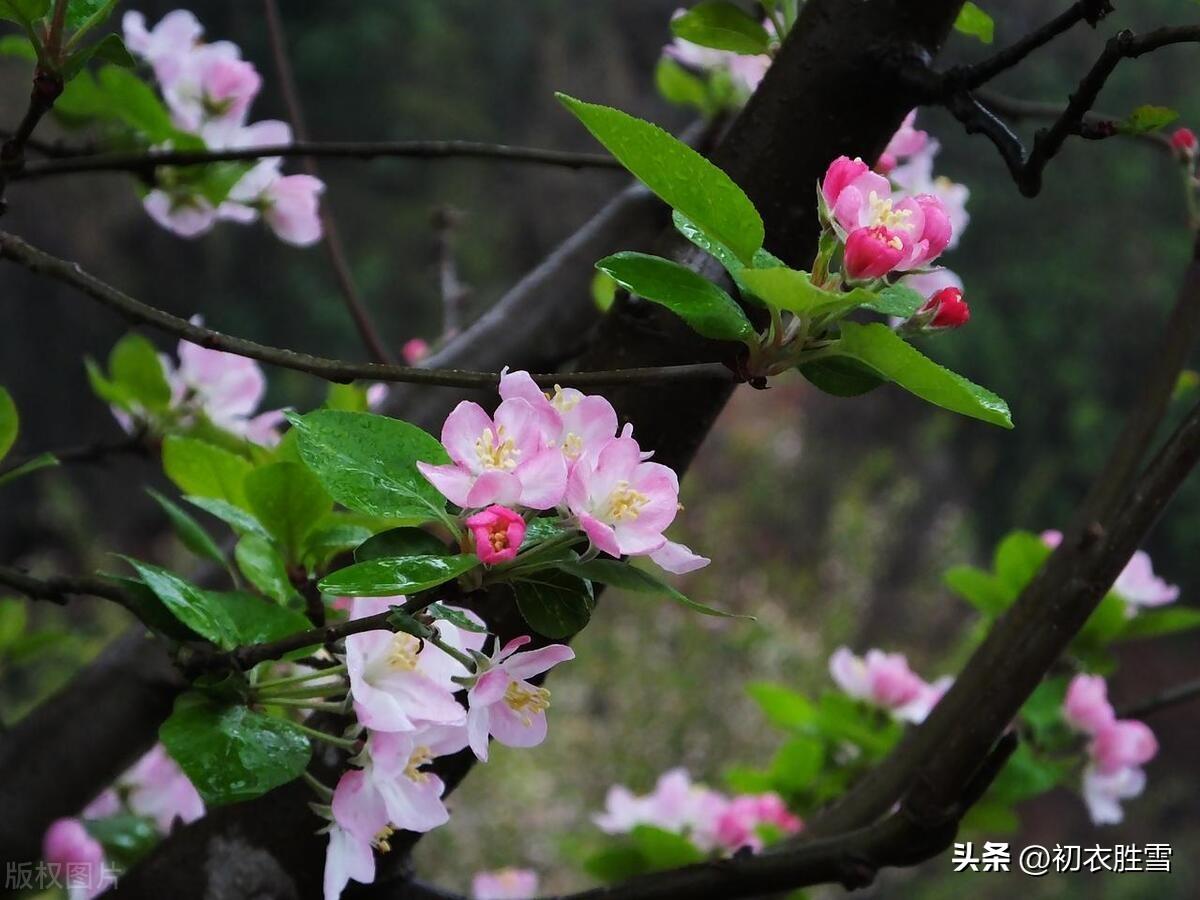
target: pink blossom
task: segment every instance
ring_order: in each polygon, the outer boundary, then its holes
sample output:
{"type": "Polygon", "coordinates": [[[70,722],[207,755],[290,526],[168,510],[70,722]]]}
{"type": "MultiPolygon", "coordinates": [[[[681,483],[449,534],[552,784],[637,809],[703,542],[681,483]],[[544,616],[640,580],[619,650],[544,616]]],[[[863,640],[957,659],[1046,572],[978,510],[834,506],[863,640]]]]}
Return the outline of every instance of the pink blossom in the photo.
{"type": "Polygon", "coordinates": [[[392,833],[384,800],[369,781],[366,772],[360,769],[351,769],[344,773],[336,786],[332,801],[333,822],[330,827],[324,874],[324,900],[337,900],[348,883],[352,879],[361,883],[372,883],[375,877],[374,848],[389,849],[386,842],[392,833]]]}
{"type": "Polygon", "coordinates": [[[156,78],[162,83],[170,83],[177,75],[183,62],[195,47],[203,32],[203,28],[191,12],[184,10],[176,10],[165,15],[151,31],[147,29],[144,15],[136,11],[125,12],[122,22],[125,43],[130,52],[145,59],[154,69],[156,78]]]}
{"type": "Polygon", "coordinates": [[[897,719],[914,723],[922,722],[950,685],[952,679],[944,678],[930,685],[912,672],[903,654],[887,654],[879,650],[869,650],[864,658],[856,657],[847,647],[840,647],[830,656],[829,667],[833,679],[847,695],[887,710],[897,719]]]}
{"type": "MultiPolygon", "coordinates": [[[[359,722],[371,730],[381,732],[410,732],[429,724],[460,725],[466,721],[466,712],[453,696],[460,688],[451,679],[469,674],[463,666],[443,651],[408,634],[376,630],[349,636],[346,640],[346,662],[354,708],[359,722]]],[[[462,631],[440,619],[434,625],[446,643],[460,650],[482,648],[483,635],[462,631]]],[[[358,619],[384,612],[392,605],[403,604],[405,597],[359,598],[353,602],[351,618],[358,619]]]]}
{"type": "Polygon", "coordinates": [[[1107,687],[1103,677],[1080,674],[1073,678],[1068,687],[1063,704],[1063,715],[1069,725],[1076,730],[1087,734],[1093,735],[1115,723],[1115,713],[1107,698],[1107,687]]]}
{"type": "Polygon", "coordinates": [[[661,547],[649,553],[650,559],[661,568],[673,574],[686,574],[704,567],[711,563],[711,559],[695,554],[688,546],[667,540],[661,547]]]}
{"type": "Polygon", "coordinates": [[[280,239],[296,246],[309,246],[321,240],[323,232],[318,199],[325,186],[319,179],[303,174],[280,176],[270,184],[261,197],[264,207],[263,218],[280,239]]]}
{"type": "Polygon", "coordinates": [[[905,270],[919,268],[931,262],[944,252],[951,240],[952,228],[950,219],[940,199],[932,194],[918,194],[913,198],[922,211],[922,228],[919,237],[900,267],[905,270]]]}
{"type": "Polygon", "coordinates": [[[649,825],[686,836],[703,851],[713,850],[718,844],[718,824],[730,802],[727,797],[702,785],[693,783],[685,769],[676,767],[660,776],[652,793],[642,796],[635,795],[623,785],[614,785],[607,793],[605,811],[592,818],[600,829],[610,834],[628,833],[639,825],[649,825]]]}
{"type": "Polygon", "coordinates": [[[1123,768],[1140,767],[1154,757],[1158,750],[1157,740],[1149,727],[1142,722],[1134,720],[1117,720],[1100,728],[1095,734],[1089,748],[1089,754],[1100,772],[1109,775],[1123,768]]]}
{"type": "Polygon", "coordinates": [[[1042,532],[1040,536],[1043,543],[1052,550],[1057,548],[1061,544],[1063,537],[1063,533],[1055,529],[1047,529],[1042,532]]]}
{"type": "Polygon", "coordinates": [[[537,896],[539,882],[538,875],[531,869],[505,868],[499,870],[477,873],[472,880],[472,895],[475,900],[528,900],[537,896]]]}
{"type": "Polygon", "coordinates": [[[908,162],[897,167],[887,174],[894,187],[910,195],[930,194],[938,198],[950,222],[951,234],[945,250],[951,250],[955,248],[970,219],[965,207],[970,193],[967,187],[944,176],[933,176],[933,161],[941,147],[936,141],[930,140],[923,149],[911,157],[908,162]]]}
{"type": "Polygon", "coordinates": [[[205,813],[204,803],[194,786],[161,744],[157,744],[117,781],[128,790],[127,801],[132,812],[153,819],[162,833],[169,833],[177,820],[185,824],[199,820],[205,813]]]}
{"type": "Polygon", "coordinates": [[[178,60],[168,79],[160,79],[160,86],[175,125],[185,132],[200,132],[207,122],[243,123],[249,107],[261,87],[261,78],[252,64],[242,60],[239,48],[229,41],[198,44],[178,60]]]}
{"type": "Polygon", "coordinates": [[[110,817],[120,812],[121,808],[121,801],[119,796],[113,788],[107,788],[85,807],[81,814],[81,819],[90,820],[110,817]]]}
{"type": "Polygon", "coordinates": [[[915,128],[915,119],[918,111],[914,109],[909,112],[881,155],[877,168],[885,174],[889,173],[901,160],[918,154],[926,147],[929,140],[927,132],[915,128]]]}
{"type": "Polygon", "coordinates": [[[566,494],[567,506],[577,518],[581,527],[595,546],[612,556],[648,554],[661,548],[666,542],[663,532],[675,518],[678,508],[678,478],[670,468],[656,463],[642,461],[639,447],[631,437],[621,437],[609,441],[593,459],[582,458],[571,472],[566,494]]]}
{"type": "Polygon", "coordinates": [[[546,711],[551,703],[549,690],[530,684],[527,679],[542,673],[562,662],[573,659],[575,654],[568,646],[557,644],[530,651],[515,652],[531,640],[527,635],[512,639],[492,657],[488,666],[468,692],[467,728],[470,746],[480,760],[488,760],[488,735],[502,744],[513,747],[530,747],[538,745],[545,739],[547,731],[546,711]]]}
{"type": "Polygon", "coordinates": [[[963,291],[964,286],[960,277],[954,272],[946,268],[937,268],[932,270],[905,274],[898,283],[915,291],[928,299],[932,297],[944,288],[952,287],[963,291]]]}
{"type": "MultiPolygon", "coordinates": [[[[843,155],[835,159],[828,168],[820,186],[821,193],[828,207],[832,210],[843,190],[847,187],[858,182],[861,177],[871,172],[870,167],[860,158],[851,159],[843,155]]],[[[878,184],[872,180],[871,184],[878,184]]]]}
{"type": "Polygon", "coordinates": [[[106,869],[103,849],[100,843],[89,834],[81,821],[73,818],[61,818],[52,823],[47,830],[43,839],[42,855],[46,863],[57,868],[63,874],[59,883],[67,887],[70,900],[89,900],[105,891],[114,881],[112,874],[106,869]]]}
{"type": "Polygon", "coordinates": [[[446,823],[450,817],[443,802],[444,784],[435,774],[422,769],[436,757],[456,752],[466,747],[466,730],[460,726],[430,726],[411,733],[371,732],[363,751],[353,761],[363,769],[366,790],[374,790],[382,799],[389,823],[393,828],[424,833],[446,823]]]}
{"type": "Polygon", "coordinates": [[[952,329],[966,325],[970,318],[970,308],[963,298],[963,292],[959,287],[948,286],[937,291],[918,312],[918,314],[933,314],[927,327],[934,329],[952,329]]]}
{"type": "Polygon", "coordinates": [[[451,458],[452,465],[434,465],[418,462],[418,469],[450,501],[464,508],[479,508],[498,503],[506,505],[520,504],[535,509],[550,509],[560,502],[566,487],[567,469],[562,453],[547,447],[551,437],[547,432],[545,419],[524,399],[514,398],[500,403],[493,420],[477,403],[463,400],[447,418],[442,429],[442,442],[451,458]]]}
{"type": "Polygon", "coordinates": [[[844,259],[845,271],[852,280],[862,281],[880,278],[894,269],[904,257],[906,245],[902,237],[883,226],[871,226],[857,229],[851,232],[846,241],[844,259]]]}
{"type": "Polygon", "coordinates": [[[365,401],[369,410],[375,411],[381,408],[390,392],[390,386],[385,383],[374,383],[367,388],[365,394],[365,401]]]}
{"type": "Polygon", "coordinates": [[[197,195],[173,193],[157,188],[148,192],[143,199],[144,209],[159,226],[181,237],[190,238],[201,236],[211,230],[217,220],[217,210],[204,198],[197,195]]]}
{"type": "Polygon", "coordinates": [[[500,505],[494,505],[467,518],[466,523],[474,539],[475,550],[481,561],[488,565],[493,565],[509,561],[515,558],[524,538],[527,526],[523,517],[512,510],[500,505]]]}
{"type": "Polygon", "coordinates": [[[1104,773],[1092,764],[1084,769],[1082,788],[1083,796],[1093,823],[1097,825],[1119,824],[1123,819],[1122,800],[1133,798],[1141,794],[1145,787],[1146,779],[1144,771],[1138,768],[1124,768],[1111,773],[1104,773]]]}
{"type": "Polygon", "coordinates": [[[548,446],[560,449],[569,466],[573,466],[582,456],[592,458],[617,434],[618,418],[615,410],[605,397],[597,395],[586,395],[576,389],[564,389],[556,385],[552,394],[543,393],[526,371],[505,371],[502,375],[499,388],[500,395],[504,400],[521,399],[529,403],[537,414],[548,437],[548,446]]]}
{"type": "Polygon", "coordinates": [[[1180,590],[1177,586],[1169,584],[1154,574],[1150,558],[1146,552],[1140,550],[1135,552],[1114,583],[1112,590],[1134,609],[1143,606],[1152,607],[1172,603],[1178,599],[1180,590]]]}
{"type": "Polygon", "coordinates": [[[417,364],[428,355],[430,349],[428,343],[424,340],[420,338],[411,338],[402,345],[401,352],[406,364],[412,366],[417,364]]]}
{"type": "Polygon", "coordinates": [[[758,795],[745,795],[734,797],[726,807],[717,821],[717,840],[727,851],[734,852],[746,846],[757,853],[763,849],[764,843],[762,832],[763,828],[773,829],[784,835],[798,832],[802,826],[801,820],[790,813],[781,797],[774,792],[758,795]]]}

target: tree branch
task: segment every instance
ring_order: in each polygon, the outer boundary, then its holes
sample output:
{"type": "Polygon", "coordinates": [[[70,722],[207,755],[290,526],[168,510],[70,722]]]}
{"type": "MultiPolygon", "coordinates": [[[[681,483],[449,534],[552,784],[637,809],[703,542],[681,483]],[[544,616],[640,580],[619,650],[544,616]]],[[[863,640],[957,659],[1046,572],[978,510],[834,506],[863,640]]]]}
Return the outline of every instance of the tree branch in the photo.
{"type": "Polygon", "coordinates": [[[623,170],[621,164],[607,154],[575,152],[460,140],[412,140],[408,141],[343,142],[295,141],[290,144],[215,150],[168,150],[80,155],[30,162],[9,177],[11,181],[27,181],[73,174],[120,172],[152,177],[155,167],[200,165],[225,161],[250,161],[274,157],[364,161],[382,158],[401,158],[427,160],[450,159],[481,159],[521,164],[544,165],[580,170],[587,169],[623,170]]]}
{"type": "Polygon", "coordinates": [[[1157,712],[1200,698],[1200,678],[1171,687],[1157,694],[1118,710],[1116,715],[1122,719],[1140,719],[1157,712]]]}
{"type": "MultiPolygon", "coordinates": [[[[459,370],[444,370],[342,361],[269,346],[224,334],[192,323],[135,299],[87,272],[77,264],[53,256],[6,232],[0,232],[0,257],[20,264],[32,271],[69,285],[134,322],[150,326],[196,344],[313,375],[332,382],[347,383],[357,379],[479,389],[495,389],[499,382],[500,373],[459,370]]],[[[689,382],[734,384],[738,380],[731,370],[718,363],[621,369],[617,370],[533,375],[535,382],[546,389],[558,384],[588,387],[651,383],[689,382]]]]}
{"type": "Polygon", "coordinates": [[[101,578],[62,576],[43,578],[32,576],[22,569],[10,566],[0,565],[0,584],[14,589],[34,600],[41,600],[63,605],[73,597],[90,596],[106,599],[132,610],[136,605],[126,590],[119,585],[101,578]]]}
{"type": "MultiPolygon", "coordinates": [[[[117,439],[95,441],[62,449],[47,451],[60,464],[80,463],[87,464],[104,462],[115,456],[126,455],[146,456],[148,452],[145,433],[139,431],[117,439]]],[[[0,478],[47,454],[41,453],[20,457],[0,468],[0,478]]]]}
{"type": "MultiPolygon", "coordinates": [[[[989,89],[972,92],[974,97],[993,115],[1000,115],[1012,120],[1041,119],[1056,120],[1063,114],[1065,107],[1059,103],[1037,101],[1003,95],[989,89]]],[[[1091,111],[1083,117],[1083,127],[1092,132],[1111,131],[1113,123],[1119,121],[1122,117],[1106,113],[1091,111]]],[[[1146,143],[1166,152],[1173,153],[1169,136],[1160,131],[1128,134],[1119,132],[1118,136],[1146,143]]]]}

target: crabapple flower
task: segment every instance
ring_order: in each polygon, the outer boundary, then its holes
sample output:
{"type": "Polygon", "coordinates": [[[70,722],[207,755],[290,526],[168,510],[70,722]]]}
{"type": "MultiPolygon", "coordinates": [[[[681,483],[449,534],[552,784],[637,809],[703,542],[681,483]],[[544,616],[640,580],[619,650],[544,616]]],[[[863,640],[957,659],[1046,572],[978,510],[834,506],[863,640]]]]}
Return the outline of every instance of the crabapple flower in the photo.
{"type": "Polygon", "coordinates": [[[1145,723],[1135,720],[1117,720],[1099,729],[1089,746],[1089,753],[1097,769],[1104,774],[1112,774],[1124,768],[1137,768],[1149,761],[1157,754],[1158,744],[1153,732],[1145,723]]]}
{"type": "Polygon", "coordinates": [[[537,895],[539,883],[538,875],[531,869],[505,868],[499,870],[476,873],[472,881],[472,897],[476,900],[529,900],[537,895]]]}
{"type": "Polygon", "coordinates": [[[126,789],[129,808],[134,813],[154,820],[160,831],[165,834],[171,831],[176,821],[188,824],[201,818],[205,813],[204,803],[196,789],[174,760],[168,755],[162,743],[156,745],[117,781],[126,789]]]}
{"type": "Polygon", "coordinates": [[[803,822],[788,811],[784,802],[778,794],[772,792],[759,795],[743,795],[732,798],[716,822],[716,837],[719,844],[731,853],[747,847],[757,853],[765,846],[763,831],[775,831],[782,835],[794,834],[802,828],[803,822]]]}
{"type": "Polygon", "coordinates": [[[1197,137],[1191,129],[1182,127],[1175,130],[1170,137],[1170,145],[1180,159],[1186,162],[1194,158],[1196,154],[1197,144],[1197,137]]]}
{"type": "Polygon", "coordinates": [[[952,329],[966,325],[970,318],[970,308],[963,298],[963,292],[959,287],[949,286],[936,291],[918,311],[918,315],[931,315],[927,328],[935,329],[952,329]]]}
{"type": "Polygon", "coordinates": [[[522,398],[533,407],[549,436],[548,446],[560,449],[569,466],[573,466],[582,456],[593,458],[618,432],[618,418],[615,410],[606,398],[598,395],[586,395],[576,389],[564,389],[556,385],[553,394],[544,394],[526,371],[505,372],[501,376],[499,392],[503,400],[522,398]]]}
{"type": "Polygon", "coordinates": [[[902,238],[882,225],[854,229],[846,239],[844,262],[847,275],[854,280],[870,280],[882,277],[894,269],[904,256],[905,244],[902,238]]]}
{"type": "Polygon", "coordinates": [[[262,80],[254,65],[241,59],[239,49],[232,43],[224,41],[197,45],[179,61],[178,67],[171,78],[160,82],[175,125],[183,131],[198,132],[209,122],[219,122],[239,125],[244,123],[249,107],[262,87],[262,80]]]}
{"type": "Polygon", "coordinates": [[[551,703],[549,690],[530,684],[527,679],[547,671],[557,664],[573,659],[575,654],[568,646],[557,644],[530,651],[515,652],[532,640],[527,635],[511,639],[494,656],[468,692],[467,733],[470,746],[480,760],[487,761],[489,735],[504,745],[514,747],[533,747],[543,742],[547,732],[546,711],[551,703]]]}
{"type": "Polygon", "coordinates": [[[621,834],[630,832],[639,825],[649,825],[687,837],[700,849],[707,852],[718,847],[718,823],[731,802],[725,795],[693,782],[684,768],[676,768],[661,774],[652,793],[643,796],[635,795],[624,785],[614,785],[607,791],[605,812],[593,816],[593,822],[607,834],[621,834]]]}
{"type": "Polygon", "coordinates": [[[552,437],[547,431],[546,420],[525,399],[513,398],[500,403],[493,420],[477,403],[462,401],[448,416],[443,426],[441,439],[452,461],[451,465],[434,465],[418,461],[417,468],[450,501],[463,508],[477,508],[497,504],[519,504],[535,509],[548,509],[558,505],[566,489],[567,469],[563,453],[548,446],[552,437]]]}
{"type": "Polygon", "coordinates": [[[1141,794],[1145,788],[1146,778],[1144,771],[1138,768],[1127,768],[1106,774],[1094,766],[1087,766],[1083,775],[1082,792],[1090,817],[1095,825],[1119,824],[1123,819],[1122,800],[1131,799],[1141,794]]]}
{"type": "Polygon", "coordinates": [[[488,565],[492,565],[509,561],[515,558],[524,538],[527,526],[524,518],[512,510],[500,505],[494,505],[467,518],[466,524],[473,537],[476,553],[482,562],[488,565]]]}
{"type": "Polygon", "coordinates": [[[146,60],[153,68],[157,79],[160,83],[169,84],[176,78],[182,66],[199,41],[204,29],[190,11],[176,10],[165,15],[153,29],[147,29],[144,15],[136,11],[126,12],[122,20],[124,41],[130,52],[146,60]]]}
{"type": "Polygon", "coordinates": [[[915,119],[918,111],[914,109],[909,112],[881,155],[877,165],[878,171],[887,174],[895,168],[901,160],[914,156],[926,148],[929,142],[928,132],[915,128],[915,119]]]}
{"type": "Polygon", "coordinates": [[[218,218],[217,209],[206,198],[190,193],[179,193],[157,188],[148,192],[143,199],[143,206],[148,215],[161,227],[181,237],[188,238],[197,237],[206,233],[214,226],[218,218]]]}
{"type": "MultiPolygon", "coordinates": [[[[410,732],[428,724],[461,725],[466,721],[466,712],[453,696],[460,689],[451,679],[469,674],[463,666],[442,650],[409,634],[375,630],[346,637],[346,662],[355,713],[360,724],[376,732],[410,732]]],[[[442,619],[434,623],[444,641],[458,650],[479,650],[482,646],[484,635],[461,631],[442,619]]],[[[405,597],[357,598],[352,605],[351,620],[386,612],[390,606],[403,603],[405,597]]]]}
{"type": "Polygon", "coordinates": [[[276,235],[285,242],[300,247],[310,246],[321,239],[323,232],[318,199],[325,186],[321,180],[306,174],[280,176],[270,183],[257,201],[263,205],[263,219],[276,235]]]}
{"type": "Polygon", "coordinates": [[[387,842],[394,830],[390,825],[384,799],[374,788],[363,769],[350,769],[342,775],[334,791],[332,802],[333,821],[329,829],[329,840],[324,871],[324,900],[337,900],[351,879],[363,883],[372,883],[375,877],[374,847],[386,852],[390,849],[387,842]]]}
{"type": "Polygon", "coordinates": [[[402,345],[401,352],[403,358],[406,364],[412,366],[418,363],[428,355],[430,349],[428,343],[424,340],[420,338],[411,338],[402,345]]]}
{"type": "MultiPolygon", "coordinates": [[[[740,54],[700,46],[677,36],[672,42],[664,47],[663,52],[665,56],[690,68],[703,72],[725,71],[737,87],[746,94],[756,91],[773,59],[767,54],[740,54]]],[[[775,32],[774,25],[767,20],[763,25],[774,38],[775,32]]],[[[675,19],[685,14],[685,10],[677,9],[671,17],[675,19]]]]}
{"type": "Polygon", "coordinates": [[[584,458],[572,469],[566,492],[567,505],[592,544],[612,556],[649,554],[662,548],[666,542],[663,532],[673,521],[678,511],[678,480],[674,471],[664,465],[642,461],[640,447],[630,436],[610,440],[593,459],[584,458]]]}
{"type": "Polygon", "coordinates": [[[52,823],[45,833],[42,850],[43,859],[47,864],[64,873],[61,883],[66,887],[70,900],[90,900],[105,891],[114,881],[112,874],[105,865],[104,854],[101,844],[89,834],[81,820],[73,818],[61,818],[52,823]]]}
{"type": "Polygon", "coordinates": [[[1169,584],[1154,574],[1150,557],[1145,551],[1138,550],[1133,555],[1114,583],[1112,590],[1122,598],[1128,605],[1131,614],[1139,607],[1152,607],[1173,603],[1178,599],[1180,590],[1177,586],[1169,584]]]}
{"type": "Polygon", "coordinates": [[[1094,734],[1114,723],[1116,714],[1107,699],[1107,686],[1103,677],[1081,674],[1074,677],[1070,683],[1064,699],[1063,715],[1068,724],[1076,730],[1088,734],[1094,734]]]}
{"type": "Polygon", "coordinates": [[[842,691],[853,698],[862,700],[887,711],[897,719],[915,724],[922,722],[950,686],[952,679],[947,677],[930,684],[912,672],[903,654],[887,654],[877,649],[869,650],[864,658],[856,657],[847,647],[840,647],[830,656],[829,667],[831,675],[842,691]]]}
{"type": "Polygon", "coordinates": [[[933,176],[933,160],[941,148],[937,141],[931,139],[923,149],[915,154],[905,163],[888,172],[888,178],[896,189],[911,195],[929,194],[937,198],[941,203],[950,222],[951,235],[945,250],[954,250],[971,217],[965,209],[970,193],[966,186],[943,176],[933,176]]]}

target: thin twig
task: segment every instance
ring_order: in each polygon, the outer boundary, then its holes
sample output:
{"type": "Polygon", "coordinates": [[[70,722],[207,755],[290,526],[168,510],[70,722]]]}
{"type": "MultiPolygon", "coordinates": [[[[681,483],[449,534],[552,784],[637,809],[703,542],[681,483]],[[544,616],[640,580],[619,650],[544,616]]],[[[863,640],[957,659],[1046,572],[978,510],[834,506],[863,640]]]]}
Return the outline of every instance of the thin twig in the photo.
{"type": "MultiPolygon", "coordinates": [[[[1065,107],[1062,103],[1046,102],[1008,96],[988,89],[973,92],[974,97],[993,113],[1017,121],[1032,119],[1055,120],[1062,116],[1065,107]]],[[[1172,154],[1170,137],[1161,131],[1131,133],[1121,132],[1117,135],[1148,144],[1172,154]]],[[[1083,117],[1083,126],[1094,131],[1107,130],[1122,117],[1103,112],[1091,111],[1083,117]]]]}
{"type": "MultiPolygon", "coordinates": [[[[459,370],[442,370],[344,361],[268,346],[199,326],[137,300],[82,269],[78,264],[63,260],[34,247],[15,235],[0,231],[0,257],[17,263],[32,271],[69,285],[135,323],[151,326],[174,336],[210,349],[215,349],[313,375],[332,382],[343,383],[359,380],[394,382],[476,389],[494,389],[499,385],[500,373],[459,370]]],[[[559,384],[582,388],[619,385],[690,381],[737,382],[737,376],[718,362],[588,372],[536,374],[532,376],[536,383],[547,389],[559,384]]]]}
{"type": "Polygon", "coordinates": [[[384,158],[431,160],[463,158],[493,160],[521,164],[545,165],[575,169],[623,170],[622,164],[607,154],[575,152],[460,140],[409,140],[407,141],[343,142],[295,141],[289,144],[215,150],[154,150],[139,152],[93,154],[76,154],[64,149],[60,151],[62,158],[27,163],[23,169],[10,177],[11,181],[24,181],[74,174],[121,172],[150,175],[157,166],[190,166],[226,161],[249,161],[272,157],[353,160],[363,161],[384,158]]]}
{"type": "Polygon", "coordinates": [[[1158,694],[1118,710],[1117,715],[1122,719],[1139,719],[1168,708],[1200,698],[1200,678],[1177,685],[1158,694]]]}
{"type": "Polygon", "coordinates": [[[119,585],[101,578],[58,576],[38,578],[16,567],[0,565],[0,583],[35,600],[41,600],[63,605],[72,597],[91,596],[109,600],[127,608],[135,606],[126,590],[119,585]]]}
{"type": "MultiPolygon", "coordinates": [[[[69,464],[73,463],[88,464],[104,462],[115,456],[128,455],[147,455],[146,433],[139,431],[118,439],[97,441],[48,452],[60,464],[69,464]]],[[[41,453],[17,458],[0,468],[1,477],[47,454],[41,453]]]]}
{"type": "MultiPolygon", "coordinates": [[[[383,341],[357,286],[336,220],[333,216],[327,198],[320,203],[318,215],[322,226],[326,253],[348,310],[365,348],[374,362],[391,363],[395,360],[383,341]]],[[[270,45],[285,104],[295,137],[302,142],[308,139],[307,125],[288,51],[282,18],[275,0],[262,0],[270,45]]],[[[313,178],[320,178],[319,168],[314,157],[308,156],[303,159],[304,169],[313,178]]]]}
{"type": "Polygon", "coordinates": [[[1001,73],[1016,66],[1035,50],[1047,44],[1083,20],[1094,26],[1113,9],[1108,0],[1078,0],[1062,13],[1009,46],[980,62],[948,70],[947,78],[955,80],[961,89],[970,90],[985,84],[1001,73]]]}
{"type": "Polygon", "coordinates": [[[461,281],[458,271],[455,243],[456,232],[464,213],[451,206],[442,206],[434,212],[433,219],[437,248],[439,284],[442,302],[443,318],[441,341],[445,342],[458,334],[462,326],[462,309],[464,301],[470,296],[470,288],[461,281]]]}

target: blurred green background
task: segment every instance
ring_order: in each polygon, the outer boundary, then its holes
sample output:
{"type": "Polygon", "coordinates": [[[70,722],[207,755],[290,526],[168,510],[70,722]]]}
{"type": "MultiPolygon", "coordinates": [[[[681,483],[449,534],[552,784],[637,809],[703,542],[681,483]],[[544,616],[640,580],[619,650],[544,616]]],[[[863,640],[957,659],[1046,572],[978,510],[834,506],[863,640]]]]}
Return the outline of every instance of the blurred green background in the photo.
{"type": "MultiPolygon", "coordinates": [[[[1036,200],[1021,198],[989,144],[963,133],[944,113],[927,112],[918,121],[945,145],[937,169],[971,187],[971,227],[947,263],[963,275],[973,315],[969,328],[928,342],[928,352],[1009,400],[1018,428],[1009,433],[941,413],[886,387],[856,401],[828,399],[797,379],[736,395],[685,482],[681,536],[715,562],[685,585],[697,598],[759,616],[753,624],[702,619],[613,593],[577,643],[580,658],[554,675],[551,738],[535,752],[502,749],[453,796],[453,821],[420,844],[418,869],[456,889],[480,866],[533,865],[551,891],[585,884],[575,862],[598,838],[588,819],[613,781],[646,791],[660,772],[679,763],[716,786],[729,763],[763,763],[778,740],[742,693],[746,681],[769,678],[814,691],[827,685],[826,659],[837,644],[906,651],[924,676],[953,672],[945,655],[974,615],[941,586],[939,573],[952,564],[986,560],[995,541],[1013,527],[1061,526],[1102,459],[1132,398],[1186,261],[1189,241],[1177,169],[1164,155],[1135,142],[1069,143],[1036,200]]],[[[310,1],[283,7],[311,132],[325,139],[459,138],[591,150],[594,146],[552,98],[555,90],[611,104],[676,128],[690,117],[656,98],[651,77],[676,0],[493,0],[421,0],[375,5],[310,1]]],[[[474,312],[482,310],[624,183],[619,175],[460,161],[325,164],[326,201],[340,223],[359,284],[391,345],[441,331],[432,211],[448,203],[464,212],[457,257],[474,312]]],[[[153,226],[126,178],[106,177],[13,185],[4,226],[175,313],[201,312],[213,326],[265,342],[352,358],[362,356],[321,250],[288,249],[262,230],[228,225],[192,243],[153,226]]],[[[1077,797],[1063,790],[1027,805],[1015,844],[1173,842],[1175,875],[952,876],[948,856],[913,871],[886,873],[867,895],[915,897],[1102,896],[1195,897],[1200,829],[1193,748],[1200,736],[1194,707],[1155,716],[1163,752],[1149,767],[1150,786],[1121,827],[1093,830],[1077,797]]],[[[64,289],[4,269],[5,325],[0,331],[0,381],[12,390],[24,418],[19,453],[71,445],[118,433],[110,415],[87,391],[81,356],[103,356],[124,328],[114,317],[64,289]]],[[[111,566],[114,551],[182,563],[180,551],[141,484],[163,485],[153,463],[127,459],[102,469],[46,471],[4,491],[3,560],[71,572],[111,566]]],[[[64,609],[31,608],[36,627],[73,635],[49,640],[34,659],[0,662],[0,721],[10,723],[63,682],[125,622],[100,604],[76,603],[64,609]]],[[[1122,66],[1102,96],[1102,108],[1122,116],[1141,103],[1171,105],[1187,124],[1200,125],[1194,48],[1179,47],[1122,66]]],[[[1083,26],[995,85],[1012,96],[1061,101],[1098,53],[1101,39],[1083,26]]],[[[1185,604],[1200,592],[1195,535],[1200,522],[1200,487],[1192,478],[1147,546],[1160,573],[1183,586],[1185,604]]],[[[1195,675],[1194,634],[1125,649],[1112,693],[1122,703],[1195,675]]],[[[210,37],[236,40],[266,76],[254,118],[284,117],[258,4],[194,3],[210,37]]],[[[1157,0],[1119,11],[1102,30],[1197,20],[1195,5],[1157,0]]],[[[997,43],[1011,41],[1048,17],[1045,3],[982,4],[997,17],[997,43]]],[[[305,407],[319,402],[324,386],[298,373],[271,371],[271,402],[305,407]]],[[[21,65],[9,61],[0,70],[0,121],[16,122],[28,90],[21,65]]],[[[988,51],[972,39],[954,36],[946,60],[970,60],[988,51]]],[[[152,22],[174,4],[140,3],[152,22]]]]}

